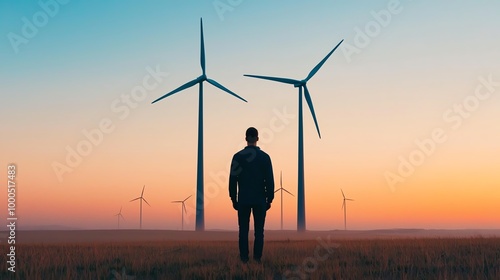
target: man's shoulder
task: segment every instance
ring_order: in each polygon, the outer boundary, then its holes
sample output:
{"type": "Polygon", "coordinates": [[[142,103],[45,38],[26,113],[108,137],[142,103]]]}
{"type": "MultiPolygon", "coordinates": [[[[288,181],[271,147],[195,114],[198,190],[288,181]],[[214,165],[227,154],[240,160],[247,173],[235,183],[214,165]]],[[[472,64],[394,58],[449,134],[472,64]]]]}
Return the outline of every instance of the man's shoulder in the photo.
{"type": "Polygon", "coordinates": [[[259,153],[267,157],[269,157],[269,156],[266,152],[261,149],[259,149],[259,153]]]}
{"type": "Polygon", "coordinates": [[[270,156],[264,151],[259,148],[257,153],[259,157],[263,160],[267,161],[270,160],[270,156]]]}
{"type": "Polygon", "coordinates": [[[269,157],[269,155],[258,147],[254,146],[246,146],[246,147],[236,153],[235,153],[233,157],[247,156],[252,154],[262,156],[269,157]]]}
{"type": "Polygon", "coordinates": [[[245,148],[244,148],[240,150],[234,154],[234,158],[235,157],[245,154],[247,152],[245,148]]]}
{"type": "Polygon", "coordinates": [[[251,151],[247,150],[249,149],[244,148],[240,150],[233,155],[234,160],[235,159],[247,156],[251,151]]]}

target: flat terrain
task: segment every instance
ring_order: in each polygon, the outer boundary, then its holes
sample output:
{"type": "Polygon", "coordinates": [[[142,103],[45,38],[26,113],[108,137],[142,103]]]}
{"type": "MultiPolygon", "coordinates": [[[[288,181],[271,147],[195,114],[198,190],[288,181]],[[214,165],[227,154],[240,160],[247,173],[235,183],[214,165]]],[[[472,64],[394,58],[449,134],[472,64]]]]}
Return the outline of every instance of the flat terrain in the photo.
{"type": "Polygon", "coordinates": [[[500,279],[500,237],[492,237],[499,231],[453,231],[454,235],[447,231],[401,230],[308,232],[302,235],[292,231],[267,231],[263,259],[261,264],[251,261],[247,264],[242,264],[238,257],[237,232],[209,232],[202,233],[191,232],[138,230],[104,231],[34,231],[18,232],[16,248],[17,265],[15,274],[6,271],[6,256],[8,248],[3,239],[0,245],[0,279],[500,279]]]}
{"type": "MultiPolygon", "coordinates": [[[[235,231],[207,231],[203,232],[185,231],[163,230],[60,230],[56,231],[45,230],[41,231],[18,231],[16,236],[17,242],[26,243],[96,242],[135,241],[238,241],[238,233],[235,231]]],[[[434,230],[412,229],[389,229],[385,230],[368,230],[352,231],[348,230],[318,231],[309,231],[302,233],[298,233],[293,230],[266,230],[265,235],[265,240],[314,240],[319,237],[325,237],[329,236],[336,239],[369,239],[406,238],[467,237],[500,237],[500,230],[434,230]]]]}

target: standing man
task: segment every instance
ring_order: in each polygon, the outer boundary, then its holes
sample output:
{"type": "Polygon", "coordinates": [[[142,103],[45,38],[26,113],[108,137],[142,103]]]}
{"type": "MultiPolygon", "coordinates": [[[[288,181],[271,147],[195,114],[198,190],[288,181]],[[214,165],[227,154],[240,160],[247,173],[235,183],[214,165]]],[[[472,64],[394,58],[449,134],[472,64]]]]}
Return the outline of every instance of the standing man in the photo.
{"type": "Polygon", "coordinates": [[[249,259],[248,238],[250,215],[253,211],[254,227],[255,235],[253,256],[254,260],[260,263],[262,255],[264,239],[264,228],[266,212],[271,206],[274,196],[274,182],[272,164],[269,155],[260,149],[256,144],[259,139],[257,129],[251,127],[246,130],[246,136],[247,146],[233,156],[231,166],[229,181],[229,193],[234,209],[238,211],[239,237],[239,248],[241,261],[247,263],[249,259]]]}

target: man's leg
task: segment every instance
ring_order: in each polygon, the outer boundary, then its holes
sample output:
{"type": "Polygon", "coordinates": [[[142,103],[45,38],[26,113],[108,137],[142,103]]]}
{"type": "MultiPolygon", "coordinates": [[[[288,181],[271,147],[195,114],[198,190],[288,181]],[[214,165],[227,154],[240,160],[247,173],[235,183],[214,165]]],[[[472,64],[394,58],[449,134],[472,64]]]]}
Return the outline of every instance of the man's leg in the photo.
{"type": "Polygon", "coordinates": [[[249,206],[242,205],[238,205],[238,213],[239,235],[239,246],[240,256],[241,260],[245,262],[248,261],[248,256],[249,252],[248,245],[248,237],[250,217],[251,207],[249,206]]]}
{"type": "Polygon", "coordinates": [[[259,205],[254,205],[253,209],[254,227],[255,234],[254,247],[253,259],[259,262],[262,256],[264,241],[264,228],[266,213],[266,204],[257,204],[259,205]]]}

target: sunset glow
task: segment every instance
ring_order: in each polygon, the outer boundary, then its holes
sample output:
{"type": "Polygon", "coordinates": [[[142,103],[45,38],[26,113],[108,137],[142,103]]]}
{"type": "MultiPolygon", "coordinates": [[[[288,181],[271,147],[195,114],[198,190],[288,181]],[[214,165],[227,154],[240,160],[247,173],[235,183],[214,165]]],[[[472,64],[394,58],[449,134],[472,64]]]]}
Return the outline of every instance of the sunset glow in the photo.
{"type": "MultiPolygon", "coordinates": [[[[341,188],[351,200],[347,205],[347,227],[354,230],[392,228],[475,229],[498,229],[500,208],[500,70],[499,3],[412,1],[364,1],[363,5],[342,1],[289,1],[286,5],[261,1],[185,1],[121,2],[67,1],[48,8],[36,2],[3,1],[0,5],[1,90],[0,115],[2,134],[0,145],[0,186],[6,185],[8,164],[17,165],[17,210],[20,229],[42,227],[92,229],[116,229],[116,215],[123,206],[120,228],[139,229],[139,202],[128,202],[139,195],[146,184],[144,196],[152,207],[143,204],[143,229],[181,229],[181,205],[170,203],[194,195],[186,202],[185,229],[194,230],[198,105],[197,86],[151,105],[152,101],[199,75],[199,19],[203,16],[207,69],[212,77],[245,99],[247,104],[207,84],[204,89],[205,228],[237,230],[237,217],[228,195],[229,166],[233,154],[245,146],[245,130],[251,125],[260,130],[259,146],[271,156],[276,184],[283,171],[283,187],[297,195],[297,89],[292,86],[243,77],[245,73],[302,79],[341,39],[345,40],[308,84],[322,136],[319,140],[310,111],[304,106],[305,189],[307,228],[311,230],[344,229],[341,188]],[[225,10],[214,3],[225,2],[225,10]],[[39,13],[47,14],[45,22],[39,13]]],[[[297,197],[284,195],[284,229],[297,229],[297,197]]],[[[280,229],[280,199],[277,195],[266,220],[266,229],[280,229]]],[[[6,220],[7,191],[0,191],[0,218],[6,220]]]]}

